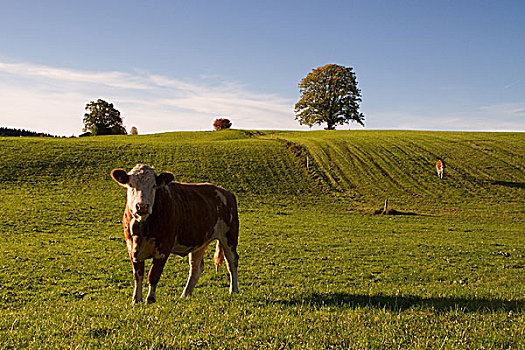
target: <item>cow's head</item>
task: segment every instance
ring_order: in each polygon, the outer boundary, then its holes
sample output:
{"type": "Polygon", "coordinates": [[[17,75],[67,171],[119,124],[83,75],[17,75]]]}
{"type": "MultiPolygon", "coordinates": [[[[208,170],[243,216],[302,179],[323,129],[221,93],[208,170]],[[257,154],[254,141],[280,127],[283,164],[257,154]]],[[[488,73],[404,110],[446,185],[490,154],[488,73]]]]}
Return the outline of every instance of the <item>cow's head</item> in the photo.
{"type": "Polygon", "coordinates": [[[127,205],[132,215],[137,222],[144,222],[152,212],[155,199],[156,189],[164,186],[174,180],[173,174],[167,172],[163,172],[157,175],[152,167],[138,163],[129,173],[122,169],[114,169],[111,173],[112,178],[121,185],[127,188],[127,205]]]}

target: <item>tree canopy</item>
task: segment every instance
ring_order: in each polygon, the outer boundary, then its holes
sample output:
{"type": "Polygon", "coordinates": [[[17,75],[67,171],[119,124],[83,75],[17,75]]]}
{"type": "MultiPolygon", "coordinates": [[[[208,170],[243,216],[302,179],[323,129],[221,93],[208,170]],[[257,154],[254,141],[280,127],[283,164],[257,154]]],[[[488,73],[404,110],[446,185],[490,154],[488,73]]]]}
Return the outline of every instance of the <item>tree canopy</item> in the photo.
{"type": "Polygon", "coordinates": [[[89,131],[94,135],[127,134],[123,125],[123,121],[118,110],[114,108],[113,104],[100,99],[99,98],[96,102],[92,101],[87,104],[85,108],[88,112],[84,114],[83,122],[84,122],[83,132],[89,131]]]}
{"type": "Polygon", "coordinates": [[[358,84],[352,67],[346,67],[334,64],[327,64],[327,65],[313,69],[306,77],[301,80],[299,86],[301,98],[295,105],[296,120],[302,125],[307,125],[311,127],[315,124],[320,125],[327,122],[327,130],[334,130],[336,125],[348,124],[350,122],[356,122],[364,126],[364,115],[358,111],[361,100],[361,92],[357,86],[358,84]]]}

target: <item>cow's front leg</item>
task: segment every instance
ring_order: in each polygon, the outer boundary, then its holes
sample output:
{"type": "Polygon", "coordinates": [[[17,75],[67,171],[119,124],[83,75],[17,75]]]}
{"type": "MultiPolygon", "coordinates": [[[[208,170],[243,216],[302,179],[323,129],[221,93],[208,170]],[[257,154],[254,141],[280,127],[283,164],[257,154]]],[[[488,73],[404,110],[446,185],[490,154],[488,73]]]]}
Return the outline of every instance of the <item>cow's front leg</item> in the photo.
{"type": "Polygon", "coordinates": [[[133,304],[140,302],[142,302],[143,298],[142,286],[143,282],[144,274],[144,261],[139,261],[137,262],[133,262],[133,268],[134,286],[134,290],[133,294],[132,303],[133,304]]]}
{"type": "Polygon", "coordinates": [[[159,281],[164,267],[167,260],[167,258],[163,258],[161,259],[154,259],[148,275],[149,288],[148,295],[146,301],[147,304],[156,303],[156,287],[159,281]]]}

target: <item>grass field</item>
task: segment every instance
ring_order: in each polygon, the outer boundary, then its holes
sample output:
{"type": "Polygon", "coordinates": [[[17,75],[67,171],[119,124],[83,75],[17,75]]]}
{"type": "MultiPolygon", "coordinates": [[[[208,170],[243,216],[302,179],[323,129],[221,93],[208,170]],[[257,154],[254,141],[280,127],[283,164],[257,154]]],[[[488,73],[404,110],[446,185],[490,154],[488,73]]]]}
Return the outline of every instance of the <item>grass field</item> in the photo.
{"type": "Polygon", "coordinates": [[[0,196],[2,203],[0,222],[0,349],[68,349],[256,349],[395,348],[464,349],[525,348],[525,133],[474,133],[375,131],[298,132],[264,132],[229,130],[218,132],[191,132],[136,136],[117,136],[71,139],[0,138],[0,196]],[[241,226],[240,239],[239,294],[229,297],[227,271],[214,272],[210,249],[205,259],[206,268],[191,298],[179,300],[188,272],[187,260],[173,255],[168,262],[157,291],[157,304],[130,306],[133,282],[120,222],[125,202],[125,191],[110,179],[109,172],[116,167],[128,168],[143,162],[173,173],[178,182],[214,182],[234,192],[238,197],[241,226]],[[410,215],[388,216],[372,215],[374,210],[382,208],[385,197],[393,208],[410,215]],[[440,157],[447,164],[445,179],[435,176],[434,163],[440,157]]]}

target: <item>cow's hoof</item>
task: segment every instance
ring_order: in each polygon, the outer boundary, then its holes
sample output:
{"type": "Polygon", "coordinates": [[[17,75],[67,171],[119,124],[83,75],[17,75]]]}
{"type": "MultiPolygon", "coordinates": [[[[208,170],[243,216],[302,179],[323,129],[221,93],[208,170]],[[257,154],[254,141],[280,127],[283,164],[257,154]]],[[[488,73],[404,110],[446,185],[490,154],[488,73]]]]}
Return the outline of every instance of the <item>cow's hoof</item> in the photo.
{"type": "Polygon", "coordinates": [[[154,298],[148,298],[146,301],[146,305],[147,305],[151,304],[156,303],[156,299],[154,298]]]}
{"type": "Polygon", "coordinates": [[[133,297],[133,299],[131,299],[131,305],[134,305],[142,303],[142,298],[133,297]]]}

